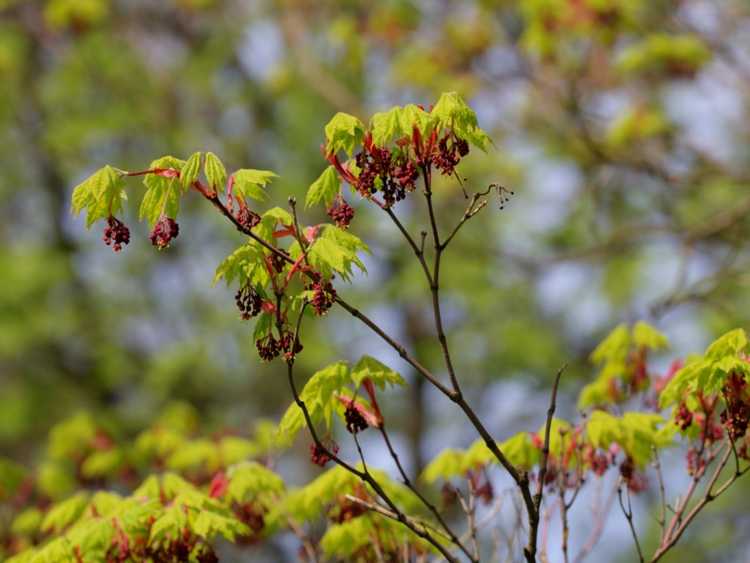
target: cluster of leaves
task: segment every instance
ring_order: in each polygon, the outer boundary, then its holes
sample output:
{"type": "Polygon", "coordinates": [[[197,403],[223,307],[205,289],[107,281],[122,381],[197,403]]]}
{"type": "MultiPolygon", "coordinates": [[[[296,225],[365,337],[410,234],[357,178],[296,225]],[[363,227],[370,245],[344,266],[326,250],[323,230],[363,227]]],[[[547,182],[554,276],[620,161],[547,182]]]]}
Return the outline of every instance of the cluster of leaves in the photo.
{"type": "MultiPolygon", "coordinates": [[[[158,497],[167,514],[154,519],[143,537],[133,538],[139,549],[199,551],[201,557],[213,557],[207,543],[216,533],[228,539],[293,528],[307,550],[319,548],[297,525],[325,518],[330,525],[318,544],[326,556],[390,558],[404,542],[417,553],[443,546],[424,530],[436,528],[419,513],[422,504],[441,520],[436,510],[417,493],[393,454],[406,486],[395,485],[386,475],[367,468],[357,441],[363,464],[354,468],[337,457],[338,447],[332,439],[335,414],[353,436],[370,427],[379,428],[390,448],[375,389],[405,383],[399,374],[367,355],[351,368],[341,361],[314,373],[298,396],[292,372],[295,356],[303,350],[298,331],[306,310],[322,316],[339,299],[332,283],[335,277],[347,280],[364,266],[358,255],[368,247],[348,230],[354,212],[342,195],[343,184],[395,218],[390,208],[413,192],[421,176],[431,216],[437,257],[431,285],[436,285],[441,246],[432,214],[430,177],[435,170],[448,177],[473,146],[485,150],[490,139],[478,126],[476,115],[456,93],[446,93],[428,110],[412,104],[375,114],[367,127],[353,115],[337,113],[325,128],[323,152],[330,165],[308,189],[306,205],[324,204],[335,223],[301,227],[294,200],[287,210],[276,207],[262,213],[250,208],[250,200],[265,201],[265,187],[275,173],[248,169],[228,175],[222,162],[213,153],[195,153],[186,161],[164,156],[144,171],[126,172],[107,166],[77,187],[73,195],[74,212],[87,211],[87,225],[106,218],[105,241],[117,250],[129,242],[129,231],[115,215],[123,209],[123,183],[127,176],[143,176],[146,189],[139,212],[152,226],[151,241],[164,249],[179,232],[176,221],[182,195],[192,189],[206,199],[250,239],[219,264],[215,279],[239,285],[236,300],[243,319],[258,317],[253,337],[261,359],[285,358],[295,401],[279,423],[279,442],[289,445],[307,423],[313,436],[312,461],[322,467],[333,459],[337,465],[303,489],[284,494],[282,481],[277,480],[273,498],[260,497],[257,490],[251,500],[233,496],[236,463],[255,454],[253,443],[230,437],[181,443],[168,434],[143,434],[136,442],[136,451],[150,461],[188,475],[197,491],[165,494],[163,481],[152,477],[132,494],[138,499],[158,497]],[[210,511],[225,524],[189,522],[192,509],[210,511]],[[381,510],[392,518],[384,525],[381,510]],[[162,527],[176,533],[162,536],[162,527]],[[323,443],[316,435],[323,428],[323,443]]],[[[712,459],[705,446],[723,438],[723,427],[741,457],[748,456],[744,442],[750,414],[747,389],[747,341],[742,330],[723,336],[703,356],[659,378],[649,369],[649,354],[667,348],[667,338],[642,321],[631,327],[620,325],[592,352],[591,359],[601,371],[582,391],[577,405],[586,414],[578,424],[551,417],[537,433],[521,432],[496,445],[485,437],[464,450],[448,449],[427,466],[422,478],[429,483],[467,476],[470,493],[489,501],[493,495],[486,468],[501,462],[528,498],[528,482],[511,470],[531,475],[542,495],[544,487],[575,490],[572,501],[591,473],[600,476],[615,466],[630,492],[646,489],[645,468],[656,451],[674,444],[678,428],[699,447],[689,449],[688,469],[697,476],[712,459]],[[670,420],[660,410],[676,403],[670,420]]],[[[686,72],[681,63],[703,61],[684,40],[643,46],[647,59],[686,72]]],[[[127,466],[126,453],[106,446],[75,460],[84,479],[127,466]]],[[[617,123],[612,136],[613,147],[631,137],[650,138],[668,131],[655,113],[617,123]]],[[[62,542],[79,559],[83,538],[73,535],[62,542]]],[[[92,440],[79,420],[67,430],[87,443],[92,440]]],[[[74,535],[80,522],[68,520],[64,527],[48,529],[74,535]]],[[[648,64],[623,63],[625,72],[647,71],[648,64]]],[[[463,406],[457,382],[448,396],[463,406]]],[[[527,503],[530,522],[540,510],[527,503]]],[[[613,16],[585,3],[598,17],[613,16]]],[[[115,548],[114,535],[103,542],[107,550],[115,548]]],[[[41,550],[51,549],[59,539],[52,539],[41,550]]],[[[470,218],[477,195],[463,217],[470,218]]],[[[448,532],[454,545],[464,550],[460,542],[448,532]]],[[[421,252],[406,233],[420,261],[421,252]]],[[[67,456],[65,444],[55,449],[67,456]]],[[[99,518],[98,509],[88,516],[99,518]]]]}
{"type": "MultiPolygon", "coordinates": [[[[370,356],[363,356],[351,369],[346,362],[337,362],[318,371],[309,379],[300,393],[300,397],[307,407],[312,422],[317,428],[322,423],[325,431],[330,433],[335,415],[339,415],[343,421],[347,422],[347,412],[356,411],[369,426],[379,427],[382,423],[382,416],[375,395],[375,387],[384,390],[386,386],[405,385],[404,379],[396,372],[370,356]],[[361,388],[365,390],[370,400],[357,396],[361,388]]],[[[302,412],[296,404],[291,404],[283,416],[279,425],[279,439],[286,443],[291,443],[301,429],[305,427],[306,422],[302,412]]]]}
{"type": "MultiPolygon", "coordinates": [[[[11,461],[0,462],[0,494],[14,515],[2,542],[13,563],[56,561],[118,561],[134,559],[217,561],[216,540],[252,543],[293,529],[306,547],[327,557],[369,560],[407,547],[413,555],[430,553],[435,549],[400,523],[368,509],[378,504],[379,494],[349,470],[337,464],[300,489],[287,489],[281,477],[255,458],[269,460],[276,449],[290,446],[305,423],[301,409],[292,403],[278,426],[262,424],[251,439],[224,434],[208,439],[195,436],[196,416],[186,405],[174,405],[130,443],[119,443],[89,415],[79,414],[51,429],[46,458],[32,476],[11,461]],[[323,535],[314,539],[308,533],[323,519],[327,524],[323,535]],[[140,475],[148,476],[136,487],[140,475]]],[[[601,476],[614,466],[633,493],[646,488],[646,467],[658,450],[676,445],[679,432],[690,442],[689,469],[696,473],[706,461],[695,444],[721,439],[721,435],[710,438],[708,420],[725,425],[741,456],[747,456],[747,416],[741,432],[737,427],[738,400],[749,406],[746,383],[750,373],[747,336],[739,329],[720,337],[704,352],[660,377],[647,367],[645,351],[666,348],[666,338],[647,323],[637,323],[634,327],[619,326],[592,352],[592,361],[603,366],[600,378],[619,389],[592,403],[597,407],[576,424],[557,418],[550,419],[548,460],[542,475],[546,424],[535,433],[520,432],[497,445],[510,462],[551,489],[578,490],[592,476],[601,476]],[[631,410],[618,415],[608,409],[632,403],[639,396],[653,412],[631,410]],[[694,422],[684,425],[684,407],[691,411],[694,422]],[[672,407],[672,418],[661,416],[661,410],[672,407]]],[[[311,375],[300,394],[314,425],[332,435],[335,417],[348,424],[347,411],[354,408],[375,428],[384,423],[374,390],[405,383],[401,375],[367,355],[351,367],[340,361],[311,375]],[[368,399],[356,396],[364,388],[368,399]]],[[[425,483],[445,482],[443,493],[459,491],[464,477],[473,493],[488,502],[494,497],[488,472],[498,461],[482,439],[463,449],[448,448],[435,457],[420,476],[425,483]]],[[[376,469],[368,470],[392,500],[422,526],[435,526],[413,491],[376,469]]],[[[581,397],[592,395],[585,388],[581,397]]]]}
{"type": "MultiPolygon", "coordinates": [[[[292,530],[310,547],[328,557],[372,559],[375,544],[380,552],[394,555],[406,548],[416,555],[431,552],[429,545],[400,524],[369,511],[363,503],[376,503],[377,494],[344,468],[333,467],[303,487],[287,489],[282,478],[267,465],[281,444],[291,445],[293,416],[287,413],[280,428],[262,423],[250,439],[224,435],[208,439],[195,436],[196,414],[184,404],[174,404],[149,428],[131,440],[117,444],[89,414],[79,414],[61,423],[50,432],[47,455],[54,463],[75,462],[75,466],[58,466],[55,487],[51,489],[48,462],[42,462],[33,474],[9,460],[0,459],[0,504],[4,518],[11,517],[0,536],[1,551],[13,563],[121,561],[135,560],[216,562],[219,539],[246,545],[292,530]],[[307,540],[303,527],[316,528],[322,518],[328,525],[321,537],[307,540]],[[118,463],[106,464],[97,460],[99,452],[117,452],[118,463]],[[147,476],[138,484],[139,474],[147,476]]],[[[390,384],[404,384],[400,375],[373,359],[365,356],[352,370],[339,363],[312,376],[302,393],[313,405],[317,387],[323,386],[332,394],[342,393],[346,385],[373,385],[381,389],[390,384]]],[[[392,498],[412,514],[422,516],[418,499],[405,487],[391,480],[385,473],[373,469],[373,475],[392,498]]]]}
{"type": "MultiPolygon", "coordinates": [[[[337,466],[328,470],[302,488],[290,490],[269,516],[270,520],[289,518],[299,522],[312,523],[324,518],[329,522],[326,531],[320,539],[321,551],[327,558],[369,561],[376,559],[377,549],[384,557],[397,557],[399,550],[405,547],[414,555],[433,552],[428,544],[415,536],[401,524],[387,519],[368,510],[362,503],[374,503],[378,497],[373,490],[344,468],[337,466]]],[[[424,519],[419,501],[406,487],[390,479],[385,472],[374,470],[373,475],[391,498],[411,514],[419,515],[424,519]]]]}
{"type": "Polygon", "coordinates": [[[262,463],[249,459],[266,457],[272,451],[274,430],[261,423],[251,439],[228,435],[207,439],[195,435],[195,414],[187,405],[177,404],[168,408],[152,426],[131,440],[116,441],[108,433],[105,425],[99,424],[89,415],[81,413],[57,425],[50,433],[46,457],[32,473],[4,459],[0,465],[0,502],[6,509],[2,518],[12,517],[0,538],[3,551],[13,562],[80,561],[171,560],[217,561],[213,541],[220,537],[230,541],[254,542],[266,531],[263,517],[284,493],[284,484],[280,477],[262,463]]]}
{"type": "Polygon", "coordinates": [[[105,219],[104,241],[117,251],[130,242],[130,230],[117,215],[121,213],[126,199],[125,182],[128,177],[142,176],[146,189],[139,207],[139,217],[151,224],[151,243],[159,249],[167,248],[180,231],[176,221],[182,198],[191,188],[216,205],[250,239],[227,257],[217,268],[215,279],[238,284],[236,299],[243,320],[258,317],[253,336],[259,355],[265,361],[281,356],[291,361],[302,348],[295,326],[308,304],[316,315],[324,315],[338,296],[331,282],[336,277],[349,281],[355,270],[366,271],[358,253],[368,251],[367,245],[347,230],[354,212],[342,196],[342,182],[346,182],[360,195],[387,209],[413,189],[420,174],[430,176],[433,167],[449,175],[473,145],[486,150],[490,140],[478,124],[476,114],[456,92],[443,93],[430,112],[413,104],[374,114],[368,127],[351,114],[337,113],[325,127],[325,153],[330,165],[307,191],[306,206],[324,203],[335,223],[301,227],[293,201],[288,211],[277,206],[259,214],[249,204],[268,200],[267,185],[277,174],[266,170],[240,169],[230,175],[216,154],[196,152],[185,161],[168,155],[154,160],[146,170],[129,172],[106,165],[73,189],[72,206],[74,213],[86,212],[86,227],[105,219]],[[350,158],[342,163],[340,157],[350,158]]]}
{"type": "Polygon", "coordinates": [[[476,114],[456,92],[443,93],[430,111],[416,105],[396,106],[387,111],[374,114],[367,128],[357,117],[343,113],[337,113],[325,127],[326,140],[324,151],[330,164],[310,187],[306,199],[306,206],[322,203],[330,208],[341,194],[342,182],[347,184],[362,196],[387,209],[414,190],[420,174],[429,174],[434,165],[443,174],[451,175],[455,167],[469,151],[469,144],[485,150],[491,141],[478,124],[476,114]]]}
{"type": "MultiPolygon", "coordinates": [[[[748,344],[744,331],[737,329],[717,339],[701,357],[689,358],[684,368],[681,361],[676,361],[664,376],[652,372],[647,363],[647,352],[662,350],[668,346],[667,338],[645,322],[638,322],[632,327],[621,325],[614,329],[591,354],[592,362],[601,366],[601,371],[593,382],[584,387],[579,398],[579,408],[586,414],[578,425],[555,418],[550,425],[549,458],[544,477],[546,485],[578,489],[590,474],[601,476],[611,467],[618,466],[621,476],[633,492],[644,490],[647,485],[644,470],[660,450],[678,445],[676,439],[680,432],[688,441],[687,459],[689,472],[695,474],[696,464],[705,466],[705,459],[695,459],[699,451],[706,455],[702,443],[714,443],[724,438],[723,424],[742,458],[748,458],[748,438],[746,434],[750,413],[748,344]],[[672,407],[671,417],[662,414],[667,407],[672,407]],[[640,409],[622,412],[622,408],[629,406],[640,409]]],[[[482,440],[477,440],[465,450],[448,448],[434,458],[424,471],[423,478],[429,482],[466,477],[498,462],[482,440]]],[[[539,479],[546,428],[544,424],[536,433],[520,432],[497,445],[512,464],[539,479]]]]}
{"type": "Polygon", "coordinates": [[[76,187],[73,193],[73,212],[86,211],[87,228],[99,220],[106,220],[105,241],[117,250],[130,241],[128,228],[115,215],[123,210],[125,179],[131,176],[143,176],[146,189],[140,204],[139,218],[147,220],[152,227],[151,241],[159,249],[166,248],[179,232],[176,221],[182,197],[192,188],[221,208],[240,230],[254,234],[252,238],[223,261],[217,269],[215,279],[238,283],[238,305],[244,318],[260,315],[253,335],[262,359],[272,359],[283,353],[289,358],[301,349],[299,342],[294,342],[293,326],[305,303],[312,303],[316,314],[325,314],[336,294],[329,282],[335,276],[349,280],[355,269],[366,270],[357,253],[367,250],[367,246],[355,236],[332,224],[318,225],[303,229],[289,211],[275,207],[260,214],[250,209],[250,203],[267,201],[266,185],[277,175],[269,171],[242,168],[229,175],[220,159],[211,152],[205,154],[195,153],[185,161],[169,156],[157,159],[144,171],[128,172],[105,166],[76,187]],[[249,307],[248,298],[258,305],[249,307]],[[202,170],[206,183],[200,179],[202,170]],[[281,245],[285,238],[290,244],[281,245]]]}

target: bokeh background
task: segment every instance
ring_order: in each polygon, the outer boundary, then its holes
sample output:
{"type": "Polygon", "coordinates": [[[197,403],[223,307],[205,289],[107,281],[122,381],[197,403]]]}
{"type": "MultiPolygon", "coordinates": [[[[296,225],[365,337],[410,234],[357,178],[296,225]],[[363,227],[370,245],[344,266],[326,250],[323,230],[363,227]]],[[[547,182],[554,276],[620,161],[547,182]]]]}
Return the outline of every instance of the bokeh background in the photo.
{"type": "MultiPolygon", "coordinates": [[[[271,186],[275,205],[302,194],[324,167],[322,127],[337,110],[363,118],[397,103],[433,103],[441,92],[455,89],[469,100],[496,145],[486,154],[472,153],[461,166],[469,187],[479,190],[496,181],[516,192],[503,211],[493,204],[463,230],[445,261],[443,291],[449,336],[462,380],[474,404],[498,439],[541,424],[551,377],[567,361],[561,414],[574,418],[576,393],[594,374],[586,358],[600,337],[620,322],[647,319],[671,337],[672,349],[663,362],[701,348],[726,329],[750,326],[750,6],[745,0],[465,0],[461,1],[361,0],[0,0],[0,453],[32,468],[41,458],[50,427],[80,411],[90,412],[121,437],[133,436],[176,403],[190,406],[204,433],[229,428],[247,433],[259,419],[277,420],[290,401],[282,366],[258,362],[248,325],[239,321],[230,290],[210,284],[216,264],[239,243],[238,233],[196,198],[188,198],[177,242],[159,254],[148,243],[146,226],[136,226],[134,202],[126,212],[134,239],[119,256],[102,243],[99,226],[88,232],[68,208],[72,186],[106,162],[132,171],[167,153],[184,158],[196,150],[213,150],[232,168],[274,169],[282,176],[271,186]]],[[[462,417],[431,391],[372,334],[336,310],[310,332],[298,372],[309,373],[338,358],[355,359],[365,351],[401,371],[411,383],[407,392],[390,395],[384,407],[402,454],[413,472],[444,446],[466,446],[474,437],[462,417]]],[[[367,274],[341,293],[404,340],[424,365],[442,371],[419,267],[390,224],[353,198],[358,215],[354,229],[372,248],[367,274]]],[[[746,483],[701,520],[668,561],[746,561],[750,541],[746,483]]],[[[632,560],[632,549],[622,515],[614,511],[591,561],[632,560]]],[[[466,204],[454,181],[437,185],[439,213],[444,222],[457,220],[466,204]]],[[[314,473],[302,443],[278,463],[292,482],[303,482],[314,473]]],[[[573,549],[581,545],[591,524],[586,503],[576,506],[573,549]]],[[[406,202],[397,209],[415,233],[425,225],[406,202]]],[[[651,524],[648,494],[637,505],[644,535],[651,524]]],[[[282,545],[262,556],[282,561],[290,552],[282,545]]],[[[674,458],[674,475],[683,474],[684,459],[674,458]]]]}

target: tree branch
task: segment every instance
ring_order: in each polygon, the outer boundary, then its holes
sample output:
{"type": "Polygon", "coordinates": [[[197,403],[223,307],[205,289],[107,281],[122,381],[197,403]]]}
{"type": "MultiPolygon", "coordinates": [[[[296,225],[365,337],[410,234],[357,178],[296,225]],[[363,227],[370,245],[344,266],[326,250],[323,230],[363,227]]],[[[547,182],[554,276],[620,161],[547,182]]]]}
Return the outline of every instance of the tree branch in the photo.
{"type": "Polygon", "coordinates": [[[529,512],[529,534],[528,543],[524,551],[527,560],[534,562],[536,558],[537,541],[539,522],[540,510],[543,498],[544,485],[549,458],[549,449],[551,429],[553,419],[556,408],[556,402],[560,379],[567,366],[567,364],[559,369],[555,377],[546,419],[544,442],[536,493],[533,502],[533,512],[529,512]]]}
{"type": "Polygon", "coordinates": [[[622,496],[622,485],[619,483],[617,490],[619,504],[623,513],[626,518],[635,546],[638,556],[640,562],[643,563],[644,559],[639,540],[633,522],[633,517],[631,504],[629,490],[627,493],[627,510],[624,504],[622,496]]]}

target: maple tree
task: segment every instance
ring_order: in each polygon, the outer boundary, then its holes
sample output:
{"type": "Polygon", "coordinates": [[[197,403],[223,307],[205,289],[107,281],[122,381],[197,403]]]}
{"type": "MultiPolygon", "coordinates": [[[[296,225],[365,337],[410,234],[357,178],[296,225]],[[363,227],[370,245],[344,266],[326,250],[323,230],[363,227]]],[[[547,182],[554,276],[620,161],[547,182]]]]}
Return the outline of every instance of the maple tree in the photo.
{"type": "Polygon", "coordinates": [[[122,213],[130,179],[142,176],[145,187],[138,214],[151,225],[150,243],[165,252],[179,235],[178,219],[182,198],[195,192],[247,239],[216,268],[215,280],[237,287],[235,299],[242,320],[255,319],[253,338],[260,360],[284,362],[293,401],[279,423],[259,426],[254,436],[197,437],[185,407],[176,407],[130,443],[117,443],[104,426],[82,414],[52,429],[46,460],[34,477],[10,460],[0,464],[0,493],[15,513],[8,541],[14,563],[44,561],[217,561],[216,538],[249,545],[286,530],[299,537],[301,559],[325,557],[367,561],[438,557],[451,561],[485,561],[479,537],[493,518],[477,519],[478,505],[497,501],[487,472],[498,469],[511,477],[520,502],[522,554],[529,563],[538,559],[540,529],[551,506],[559,509],[563,529],[562,554],[568,561],[568,516],[582,488],[611,470],[617,472],[616,495],[640,560],[658,561],[673,547],[704,507],[731,487],[750,468],[747,435],[750,410],[748,339],[741,328],[721,336],[700,355],[680,360],[662,377],[650,365],[651,356],[668,348],[668,339],[646,322],[618,326],[590,355],[600,373],[579,393],[580,420],[567,421],[554,416],[563,366],[556,373],[543,426],[506,437],[487,427],[465,397],[444,326],[440,292],[441,259],[463,227],[495,198],[502,206],[513,192],[494,184],[472,194],[456,168],[472,149],[488,150],[492,144],[473,111],[457,93],[446,93],[430,108],[409,105],[374,114],[367,126],[351,114],[337,113],[325,128],[324,158],[329,164],[308,189],[305,206],[323,205],[333,222],[304,226],[296,201],[262,211],[275,172],[242,168],[230,174],[215,153],[195,153],[185,160],[165,155],[138,172],[106,166],[74,188],[72,210],[86,213],[86,226],[105,222],[103,241],[117,253],[133,242],[122,213]],[[366,355],[353,365],[340,361],[318,370],[300,386],[294,370],[297,357],[305,352],[305,325],[334,307],[339,307],[378,336],[461,413],[476,431],[476,441],[465,449],[448,448],[431,460],[420,476],[408,475],[387,430],[386,391],[406,385],[404,377],[377,359],[366,355]],[[369,248],[357,235],[357,216],[347,199],[356,198],[378,209],[401,237],[421,269],[448,380],[420,364],[393,335],[342,297],[344,283],[366,268],[362,256],[369,248]],[[288,447],[304,429],[311,435],[310,462],[330,468],[302,488],[290,488],[270,466],[274,451],[288,447]],[[660,494],[660,540],[652,554],[643,552],[634,523],[631,499],[656,481],[660,494]],[[673,504],[669,501],[659,462],[661,450],[683,446],[691,485],[673,504]],[[450,226],[439,225],[434,208],[433,176],[450,177],[467,202],[450,226]],[[398,478],[370,465],[359,436],[366,431],[381,435],[398,478]],[[416,238],[398,218],[399,205],[408,198],[422,199],[425,229],[416,238]],[[344,459],[334,438],[336,425],[344,426],[356,446],[358,460],[344,459]],[[328,522],[323,536],[315,539],[308,526],[322,519],[328,522]],[[442,485],[442,501],[433,500],[435,483],[442,485]]]}

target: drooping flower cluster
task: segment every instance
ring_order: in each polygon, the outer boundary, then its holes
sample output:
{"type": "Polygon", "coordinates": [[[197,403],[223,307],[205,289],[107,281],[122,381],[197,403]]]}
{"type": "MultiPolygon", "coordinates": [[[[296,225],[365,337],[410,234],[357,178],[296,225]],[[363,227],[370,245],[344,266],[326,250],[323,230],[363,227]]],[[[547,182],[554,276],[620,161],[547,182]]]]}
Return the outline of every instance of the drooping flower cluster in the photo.
{"type": "Polygon", "coordinates": [[[160,250],[167,248],[170,245],[171,241],[177,237],[179,233],[179,227],[176,221],[169,217],[162,215],[153,228],[149,236],[152,244],[160,250]]]}
{"type": "Polygon", "coordinates": [[[626,459],[619,465],[620,475],[630,491],[636,493],[644,491],[648,487],[648,482],[645,474],[636,470],[635,464],[632,458],[626,456],[626,459]]]}
{"type": "Polygon", "coordinates": [[[262,309],[262,298],[252,285],[248,284],[240,288],[235,295],[235,301],[243,320],[248,320],[258,315],[262,309]]]}
{"type": "Polygon", "coordinates": [[[355,434],[368,428],[368,424],[364,417],[356,407],[353,401],[346,407],[345,414],[346,428],[350,433],[355,434]]]}
{"type": "Polygon", "coordinates": [[[735,441],[745,436],[750,420],[750,402],[748,398],[747,384],[744,378],[737,373],[733,373],[727,380],[723,390],[726,406],[725,410],[721,413],[720,418],[721,422],[725,428],[731,440],[735,441]]]}
{"type": "Polygon", "coordinates": [[[452,175],[460,160],[469,153],[469,145],[465,140],[457,137],[451,133],[447,133],[439,141],[432,157],[433,162],[443,175],[452,175]]]}
{"type": "Polygon", "coordinates": [[[477,471],[469,471],[467,475],[471,489],[476,497],[482,500],[485,505],[491,503],[494,498],[494,489],[486,471],[475,470],[477,471]]]}
{"type": "Polygon", "coordinates": [[[277,357],[283,352],[287,360],[291,360],[295,355],[302,351],[303,347],[298,338],[295,342],[294,336],[291,332],[285,331],[278,340],[272,333],[256,340],[256,347],[260,358],[264,361],[271,361],[277,357]]]}
{"type": "Polygon", "coordinates": [[[337,294],[330,281],[315,281],[307,286],[307,289],[313,292],[311,303],[316,315],[321,316],[325,315],[332,306],[336,298],[337,294]]]}
{"type": "Polygon", "coordinates": [[[127,226],[119,220],[113,216],[109,216],[107,220],[107,225],[104,230],[103,236],[103,240],[107,246],[111,246],[115,252],[121,251],[123,245],[129,244],[130,240],[130,232],[127,226]]]}
{"type": "Polygon", "coordinates": [[[675,423],[683,432],[692,424],[693,420],[693,413],[689,410],[684,402],[679,405],[676,415],[675,413],[675,423]]]}
{"type": "Polygon", "coordinates": [[[354,217],[355,213],[353,207],[346,202],[340,194],[334,202],[332,206],[328,208],[327,213],[329,217],[333,220],[336,226],[342,229],[347,229],[354,217]]]}
{"type": "Polygon", "coordinates": [[[239,520],[245,524],[251,531],[251,534],[247,536],[242,536],[238,538],[239,542],[245,544],[250,544],[254,543],[260,539],[260,534],[265,526],[265,511],[262,506],[255,502],[246,502],[242,503],[233,503],[232,510],[239,520]]]}
{"type": "Polygon", "coordinates": [[[251,229],[259,224],[261,219],[260,215],[254,212],[247,207],[247,206],[242,205],[235,215],[235,218],[242,227],[246,229],[251,229]]]}
{"type": "Polygon", "coordinates": [[[438,136],[438,130],[433,130],[427,138],[423,138],[415,126],[413,134],[398,141],[393,149],[378,146],[373,143],[372,135],[366,134],[360,152],[355,155],[354,161],[358,170],[358,176],[353,180],[349,180],[363,197],[368,198],[377,193],[382,195],[384,207],[389,208],[406,197],[407,193],[413,191],[420,176],[420,169],[428,170],[433,165],[444,175],[451,175],[463,157],[469,153],[469,143],[450,130],[438,136]]]}
{"type": "Polygon", "coordinates": [[[590,467],[593,472],[598,476],[602,476],[608,469],[613,461],[613,456],[596,449],[592,445],[588,444],[583,451],[583,459],[590,467]]]}
{"type": "Polygon", "coordinates": [[[387,148],[378,147],[372,143],[372,139],[369,135],[365,140],[362,150],[354,158],[359,171],[356,188],[363,197],[368,198],[378,192],[382,194],[385,206],[389,207],[405,198],[406,193],[414,190],[419,173],[415,165],[405,154],[397,155],[387,148]]]}
{"type": "MultiPolygon", "coordinates": [[[[319,447],[315,442],[310,445],[310,454],[312,463],[313,463],[321,467],[325,466],[332,458],[326,452],[324,448],[319,447]]],[[[335,455],[338,454],[339,448],[337,443],[333,442],[326,448],[335,455]]]]}

